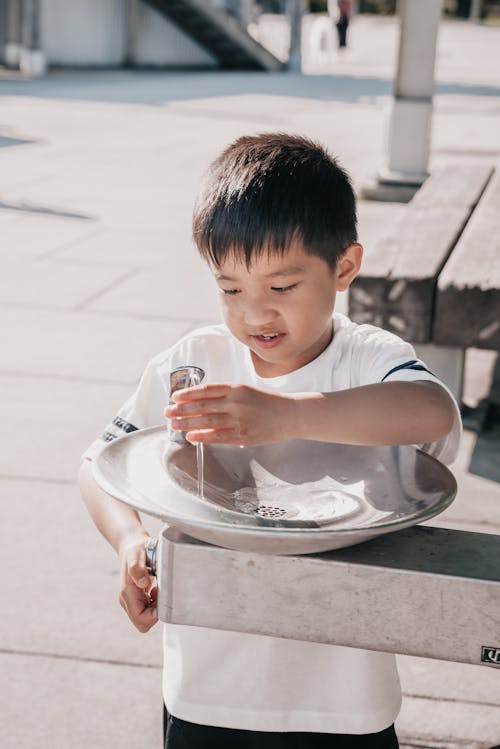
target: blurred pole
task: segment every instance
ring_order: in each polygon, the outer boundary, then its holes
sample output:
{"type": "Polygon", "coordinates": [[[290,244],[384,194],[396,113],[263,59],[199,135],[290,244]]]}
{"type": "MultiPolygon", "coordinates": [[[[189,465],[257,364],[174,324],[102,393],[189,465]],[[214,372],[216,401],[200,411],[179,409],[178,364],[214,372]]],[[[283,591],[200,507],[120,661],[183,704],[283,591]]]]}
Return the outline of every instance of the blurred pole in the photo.
{"type": "Polygon", "coordinates": [[[22,0],[22,46],[20,60],[20,67],[22,72],[32,77],[42,76],[46,71],[46,61],[45,56],[41,48],[40,29],[41,0],[22,0]]]}
{"type": "Polygon", "coordinates": [[[385,151],[383,155],[383,164],[378,173],[378,182],[374,189],[367,188],[364,195],[374,199],[409,200],[428,176],[428,167],[433,103],[434,73],[438,27],[441,14],[441,0],[399,0],[400,32],[399,51],[392,103],[388,119],[385,151]]]}
{"type": "Polygon", "coordinates": [[[290,28],[290,41],[289,56],[287,66],[288,71],[301,72],[302,64],[301,44],[302,42],[302,19],[308,4],[308,0],[286,0],[286,13],[288,17],[290,28]]]}
{"type": "Polygon", "coordinates": [[[126,9],[126,41],[125,64],[129,67],[133,67],[135,63],[136,58],[138,29],[140,8],[139,7],[139,0],[127,0],[126,9]]]}
{"type": "Polygon", "coordinates": [[[482,0],[472,0],[471,4],[470,15],[469,17],[471,21],[477,22],[481,19],[482,9],[482,4],[483,6],[482,0]]]}
{"type": "Polygon", "coordinates": [[[239,0],[238,15],[240,24],[243,28],[247,28],[254,19],[255,13],[255,5],[254,0],[239,0]]]}
{"type": "Polygon", "coordinates": [[[7,68],[14,69],[19,68],[21,52],[21,3],[17,0],[7,0],[6,15],[6,31],[5,56],[5,63],[7,68]]]}

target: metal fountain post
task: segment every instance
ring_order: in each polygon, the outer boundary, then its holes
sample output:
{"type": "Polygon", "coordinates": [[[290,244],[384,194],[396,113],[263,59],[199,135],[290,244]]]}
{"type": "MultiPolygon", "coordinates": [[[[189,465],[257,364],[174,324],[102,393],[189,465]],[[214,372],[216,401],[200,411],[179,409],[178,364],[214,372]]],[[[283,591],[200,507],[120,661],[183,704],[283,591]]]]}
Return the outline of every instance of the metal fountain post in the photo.
{"type": "Polygon", "coordinates": [[[197,541],[167,526],[160,535],[156,564],[159,591],[158,608],[159,618],[165,622],[347,646],[500,668],[500,631],[497,624],[500,607],[500,536],[463,531],[417,526],[348,548],[326,553],[302,556],[280,556],[225,549],[197,541]]]}

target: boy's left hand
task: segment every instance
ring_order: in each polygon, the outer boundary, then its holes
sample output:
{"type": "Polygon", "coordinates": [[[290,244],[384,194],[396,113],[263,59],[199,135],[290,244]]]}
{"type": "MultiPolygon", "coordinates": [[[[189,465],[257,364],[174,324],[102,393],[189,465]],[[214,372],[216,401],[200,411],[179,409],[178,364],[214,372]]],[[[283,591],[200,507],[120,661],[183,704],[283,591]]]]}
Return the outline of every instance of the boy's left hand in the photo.
{"type": "Polygon", "coordinates": [[[208,384],[178,391],[173,394],[174,405],[167,407],[165,414],[171,421],[172,429],[187,432],[187,439],[191,442],[216,443],[246,445],[259,445],[282,441],[294,437],[295,407],[296,400],[292,395],[279,394],[243,385],[223,384],[208,384]]]}

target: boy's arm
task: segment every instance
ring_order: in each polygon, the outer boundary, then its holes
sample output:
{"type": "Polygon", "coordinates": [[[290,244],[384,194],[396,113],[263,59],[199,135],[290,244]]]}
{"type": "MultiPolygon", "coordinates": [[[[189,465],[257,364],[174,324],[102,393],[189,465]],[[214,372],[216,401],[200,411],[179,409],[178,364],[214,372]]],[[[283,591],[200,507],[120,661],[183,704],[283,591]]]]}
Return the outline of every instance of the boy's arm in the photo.
{"type": "Polygon", "coordinates": [[[93,477],[90,460],[84,460],[79,473],[79,483],[82,497],[89,513],[97,528],[119,555],[121,575],[120,580],[120,603],[137,629],[142,632],[147,632],[157,621],[155,602],[156,598],[156,589],[151,590],[152,579],[146,567],[146,555],[145,548],[149,535],[142,525],[138,514],[131,508],[116,500],[101,489],[93,477]]]}
{"type": "Polygon", "coordinates": [[[455,416],[455,408],[451,398],[443,387],[432,381],[390,381],[328,393],[277,394],[242,385],[207,385],[176,392],[173,397],[176,403],[165,410],[173,428],[188,432],[188,440],[193,441],[254,445],[270,443],[294,438],[359,445],[419,444],[437,441],[451,432],[455,416]]]}
{"type": "Polygon", "coordinates": [[[444,388],[435,382],[425,381],[394,381],[363,386],[335,393],[321,394],[304,394],[295,401],[297,430],[303,439],[315,439],[353,444],[373,445],[418,444],[435,442],[446,436],[452,429],[455,416],[455,408],[452,400],[444,388]]]}

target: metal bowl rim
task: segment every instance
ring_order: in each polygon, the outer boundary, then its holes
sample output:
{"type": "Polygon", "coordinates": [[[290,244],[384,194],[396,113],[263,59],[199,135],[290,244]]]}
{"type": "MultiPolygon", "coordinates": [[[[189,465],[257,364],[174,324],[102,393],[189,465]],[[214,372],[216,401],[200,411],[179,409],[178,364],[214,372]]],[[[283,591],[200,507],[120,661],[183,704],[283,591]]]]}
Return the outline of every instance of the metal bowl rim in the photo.
{"type": "MultiPolygon", "coordinates": [[[[413,446],[405,446],[419,453],[427,460],[439,464],[441,470],[445,470],[451,480],[451,490],[449,496],[435,505],[422,511],[385,522],[374,523],[367,526],[331,528],[327,525],[316,528],[287,528],[272,526],[249,525],[221,520],[199,519],[190,515],[166,511],[162,508],[141,506],[139,502],[132,503],[121,491],[119,497],[116,488],[112,486],[103,474],[99,461],[107,449],[119,442],[136,440],[139,431],[143,436],[164,432],[167,436],[167,429],[163,424],[139,430],[119,437],[108,444],[92,461],[93,474],[98,484],[119,501],[140,511],[158,518],[175,526],[176,520],[198,528],[214,529],[229,534],[234,532],[257,535],[273,535],[292,538],[306,534],[318,537],[325,536],[370,534],[374,530],[397,529],[427,521],[445,510],[454,500],[457,490],[456,480],[449,469],[432,456],[413,446]]],[[[171,480],[165,471],[166,482],[171,486],[192,504],[200,502],[198,498],[171,480]]],[[[230,512],[223,508],[219,509],[207,502],[202,502],[206,510],[218,513],[222,519],[225,512],[230,512]]],[[[139,495],[146,497],[142,491],[135,489],[139,495]]],[[[246,515],[234,511],[235,515],[246,515]]]]}

